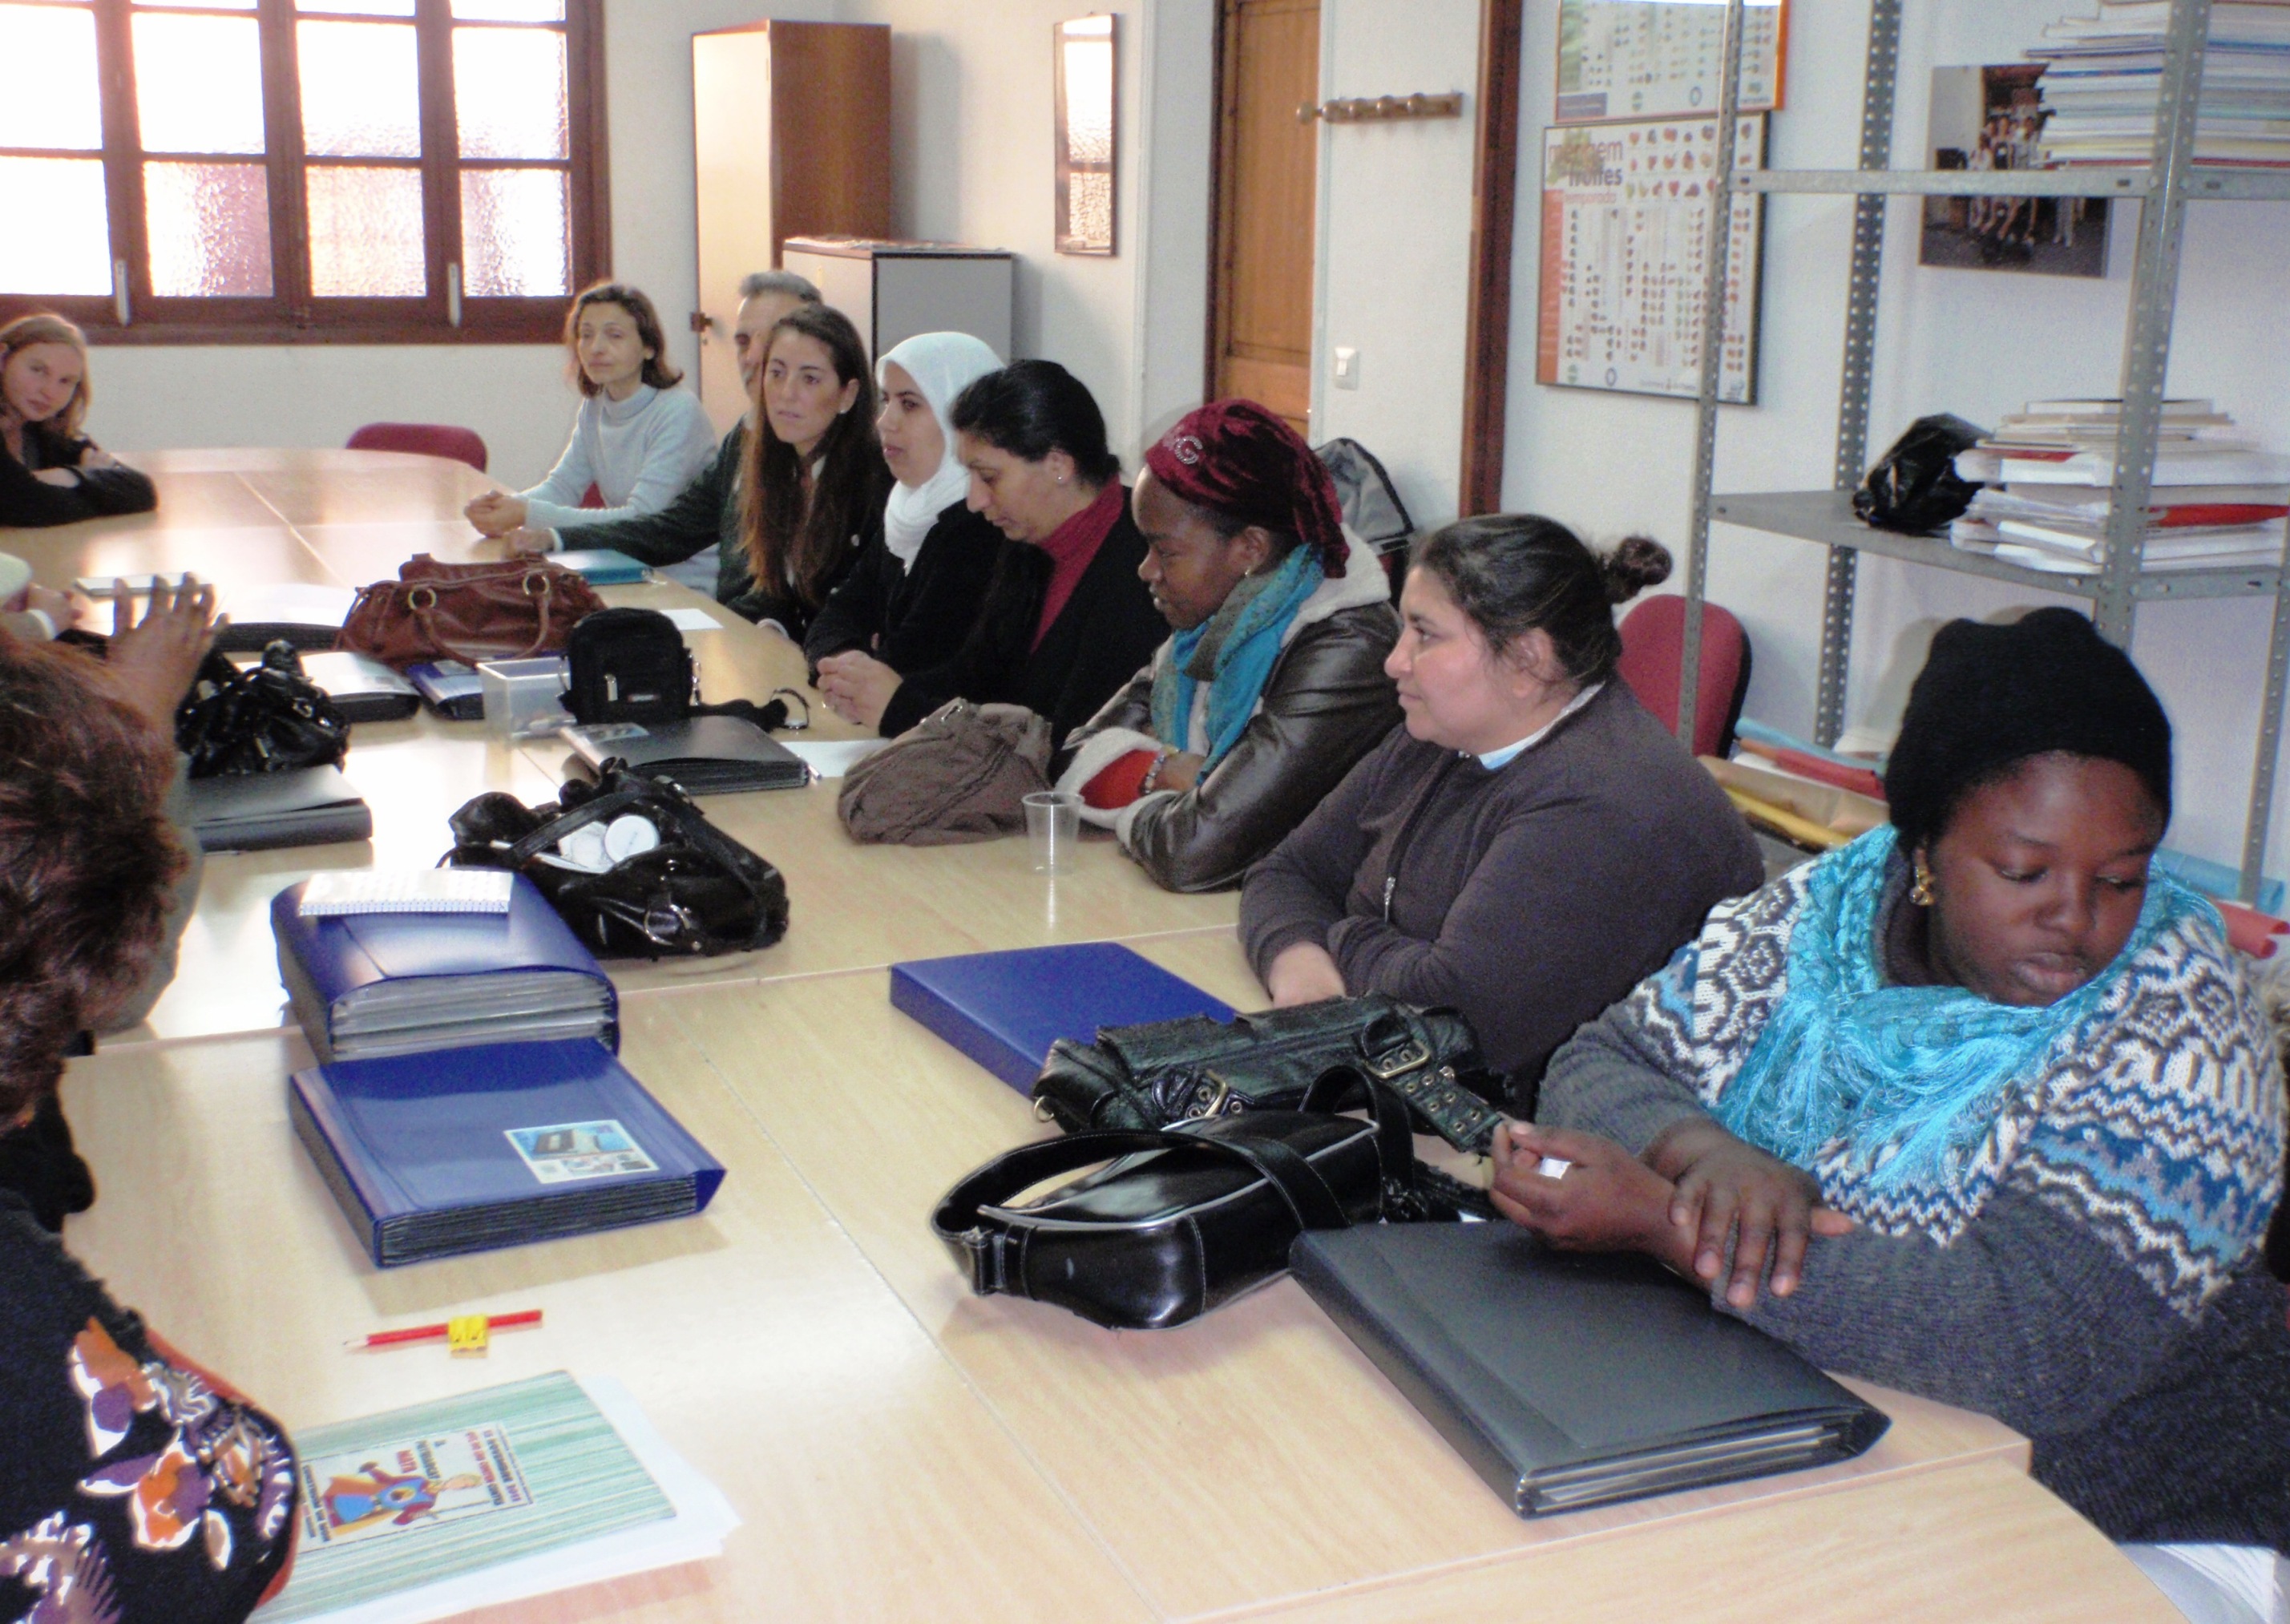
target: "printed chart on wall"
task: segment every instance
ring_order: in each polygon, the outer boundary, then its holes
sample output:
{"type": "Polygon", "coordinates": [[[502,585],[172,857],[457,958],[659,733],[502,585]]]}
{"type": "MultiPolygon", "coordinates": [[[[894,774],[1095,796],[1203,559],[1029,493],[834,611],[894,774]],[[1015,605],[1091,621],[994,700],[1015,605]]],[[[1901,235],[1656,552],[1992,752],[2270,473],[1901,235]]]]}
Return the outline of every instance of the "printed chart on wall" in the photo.
{"type": "MultiPolygon", "coordinates": [[[[1700,393],[1705,271],[1720,121],[1707,116],[1548,129],[1545,140],[1537,379],[1541,383],[1692,398],[1700,393]]],[[[1733,198],[1727,237],[1726,287],[1718,396],[1727,404],[1754,404],[1763,197],[1749,194],[1733,198]]],[[[1750,114],[1740,120],[1735,163],[1742,170],[1763,166],[1765,116],[1750,114]]]]}
{"type": "MultiPolygon", "coordinates": [[[[1561,0],[1555,121],[1562,124],[1613,119],[1668,116],[1711,109],[1719,105],[1726,7],[1722,0],[1561,0]]],[[[1748,0],[1744,12],[1741,109],[1746,112],[1775,110],[1782,106],[1787,31],[1786,0],[1748,0]]]]}

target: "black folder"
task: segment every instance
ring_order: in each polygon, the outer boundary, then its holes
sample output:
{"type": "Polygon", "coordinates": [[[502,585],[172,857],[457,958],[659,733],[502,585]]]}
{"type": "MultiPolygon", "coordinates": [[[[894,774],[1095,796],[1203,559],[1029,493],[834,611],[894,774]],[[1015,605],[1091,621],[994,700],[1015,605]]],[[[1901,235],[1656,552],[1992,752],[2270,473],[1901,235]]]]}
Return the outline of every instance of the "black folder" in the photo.
{"type": "Polygon", "coordinates": [[[673,723],[648,724],[619,723],[561,728],[560,735],[591,770],[600,769],[605,762],[619,756],[637,774],[667,780],[693,796],[803,788],[810,781],[810,768],[787,748],[754,724],[735,716],[707,716],[673,723]]]}
{"type": "Polygon", "coordinates": [[[1885,1434],[1890,1420],[1775,1340],[1710,1308],[1705,1294],[1640,1256],[1557,1253],[1516,1225],[1487,1223],[1370,1226],[1304,1234],[1291,1251],[1291,1269],[1302,1287],[1517,1514],[1529,1517],[1834,1463],[1862,1453],[1885,1434]]]}
{"type": "Polygon", "coordinates": [[[192,780],[188,790],[195,831],[206,852],[243,852],[370,839],[372,830],[371,811],[337,767],[324,766],[271,773],[192,780]]]}

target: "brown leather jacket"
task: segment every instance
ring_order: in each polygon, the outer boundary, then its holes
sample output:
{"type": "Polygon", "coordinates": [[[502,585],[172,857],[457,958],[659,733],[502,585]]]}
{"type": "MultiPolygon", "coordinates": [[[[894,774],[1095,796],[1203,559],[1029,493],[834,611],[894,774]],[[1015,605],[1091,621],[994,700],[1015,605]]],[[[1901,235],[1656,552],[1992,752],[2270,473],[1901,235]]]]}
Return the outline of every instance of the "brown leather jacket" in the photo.
{"type": "MultiPolygon", "coordinates": [[[[1183,892],[1237,886],[1253,863],[1271,852],[1401,718],[1392,683],[1381,668],[1399,633],[1380,561],[1356,540],[1345,577],[1326,582],[1300,610],[1260,698],[1259,709],[1236,745],[1193,790],[1150,795],[1113,813],[1085,810],[1085,819],[1114,828],[1123,847],[1165,888],[1183,892]]],[[[1076,791],[1127,750],[1161,748],[1150,734],[1154,675],[1171,650],[1165,642],[1150,662],[1068,740],[1058,787],[1076,791]]]]}

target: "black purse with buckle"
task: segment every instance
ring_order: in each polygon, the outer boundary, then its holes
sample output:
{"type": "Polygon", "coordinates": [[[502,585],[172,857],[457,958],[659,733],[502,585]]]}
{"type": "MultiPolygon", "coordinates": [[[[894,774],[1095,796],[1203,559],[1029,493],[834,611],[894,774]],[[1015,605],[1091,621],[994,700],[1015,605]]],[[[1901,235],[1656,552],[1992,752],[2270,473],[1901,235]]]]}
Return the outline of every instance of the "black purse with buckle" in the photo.
{"type": "Polygon", "coordinates": [[[258,664],[242,669],[219,652],[209,652],[175,717],[176,744],[188,759],[187,775],[193,779],[290,772],[316,766],[340,764],[349,748],[351,726],[332,698],[308,677],[293,646],[278,639],[266,645],[258,664]]]}
{"type": "Polygon", "coordinates": [[[1228,1024],[1203,1016],[1101,1029],[1094,1044],[1059,1039],[1032,1091],[1037,1114],[1070,1132],[1155,1129],[1189,1120],[1298,1108],[1310,1084],[1332,1068],[1352,1067],[1383,1084],[1412,1108],[1421,1122],[1458,1148],[1485,1154],[1499,1120],[1500,1081],[1486,1072],[1467,1021],[1453,1009],[1419,1009],[1379,994],[1246,1014],[1228,1024]]]}
{"type": "Polygon", "coordinates": [[[979,1295],[1007,1294],[1053,1304],[1112,1329],[1151,1329],[1181,1324],[1285,1272],[1288,1248],[1301,1232],[1383,1220],[1450,1220],[1457,1212],[1444,1193],[1456,1188],[1415,1161],[1407,1109],[1396,1094],[1355,1068],[1334,1069],[1306,1089],[1295,1108],[1201,1117],[1177,1125],[1086,1132],[1015,1148],[977,1169],[949,1190],[933,1212],[933,1228],[979,1295]],[[1042,1181],[1101,1162],[1105,1166],[1027,1203],[1016,1199],[1042,1181]],[[1333,1114],[1360,1103],[1370,1107],[1370,1119],[1333,1114]]]}
{"type": "Polygon", "coordinates": [[[776,868],[714,826],[682,790],[661,781],[631,773],[616,759],[606,762],[599,783],[567,782],[557,803],[530,808],[503,792],[483,795],[464,804],[449,820],[457,844],[441,861],[445,866],[502,868],[527,875],[583,942],[602,957],[705,956],[765,948],[780,940],[788,926],[789,903],[785,881],[776,868]],[[576,867],[561,854],[568,837],[632,817],[651,825],[657,844],[597,868],[576,867]]]}

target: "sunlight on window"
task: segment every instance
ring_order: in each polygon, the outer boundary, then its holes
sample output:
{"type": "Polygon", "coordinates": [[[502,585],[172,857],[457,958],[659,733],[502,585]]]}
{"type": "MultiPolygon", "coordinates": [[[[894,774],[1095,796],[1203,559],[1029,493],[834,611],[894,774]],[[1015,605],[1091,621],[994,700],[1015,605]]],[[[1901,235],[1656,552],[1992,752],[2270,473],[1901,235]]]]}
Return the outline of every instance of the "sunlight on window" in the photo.
{"type": "Polygon", "coordinates": [[[193,9],[204,11],[232,11],[252,12],[258,10],[258,0],[136,0],[137,9],[193,9]]]}
{"type": "Polygon", "coordinates": [[[330,13],[411,18],[416,14],[415,0],[300,0],[297,9],[303,13],[330,13]]]}
{"type": "Polygon", "coordinates": [[[456,28],[453,34],[456,99],[460,156],[466,158],[562,158],[567,155],[564,38],[554,30],[456,28]]]}
{"type": "Polygon", "coordinates": [[[420,173],[415,169],[320,166],[308,171],[308,188],[312,291],[316,297],[419,297],[427,292],[420,173]]]}
{"type": "Polygon", "coordinates": [[[133,31],[138,108],[143,149],[152,152],[259,154],[266,150],[258,25],[254,19],[144,14],[134,18],[133,31]]]}
{"type": "Polygon", "coordinates": [[[158,162],[145,165],[144,184],[152,292],[160,297],[266,296],[272,292],[272,260],[266,170],[260,164],[158,162]]]}
{"type": "Polygon", "coordinates": [[[0,60],[11,64],[4,93],[0,93],[0,147],[95,149],[102,145],[93,14],[83,8],[0,5],[0,60]]]}
{"type": "Polygon", "coordinates": [[[306,21],[296,25],[306,151],[314,155],[352,156],[419,156],[420,152],[416,37],[412,25],[306,21]]]}
{"type": "Polygon", "coordinates": [[[452,0],[452,14],[456,20],[484,20],[539,22],[563,21],[565,16],[564,0],[452,0]]]}
{"type": "Polygon", "coordinates": [[[0,157],[0,191],[19,225],[0,234],[0,288],[20,293],[108,295],[112,290],[111,258],[102,164],[99,159],[0,157]]]}
{"type": "Polygon", "coordinates": [[[472,297],[563,296],[571,291],[569,231],[566,177],[562,171],[553,170],[465,170],[461,176],[465,290],[472,297]]]}

